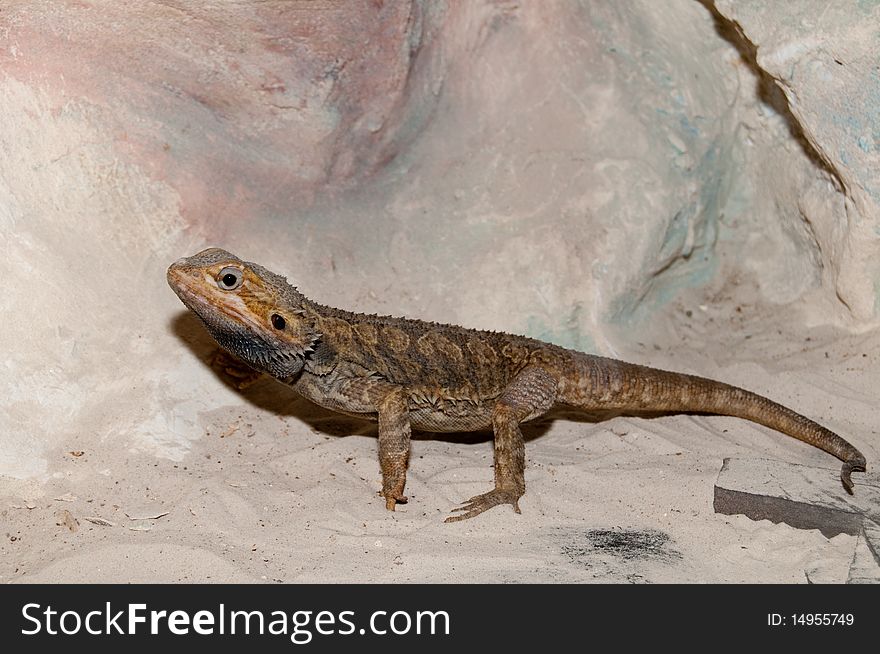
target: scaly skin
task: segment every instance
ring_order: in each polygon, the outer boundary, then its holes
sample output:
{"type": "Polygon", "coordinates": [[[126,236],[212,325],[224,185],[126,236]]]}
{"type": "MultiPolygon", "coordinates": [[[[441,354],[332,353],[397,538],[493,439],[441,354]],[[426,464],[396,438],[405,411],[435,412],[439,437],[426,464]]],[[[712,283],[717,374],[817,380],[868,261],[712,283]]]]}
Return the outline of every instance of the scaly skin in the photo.
{"type": "Polygon", "coordinates": [[[865,457],[844,439],[807,418],[754,393],[713,380],[646,367],[577,352],[525,337],[394,317],[359,314],[319,305],[302,295],[282,277],[214,247],[171,264],[167,274],[168,283],[188,308],[198,315],[220,346],[258,372],[266,373],[324,408],[379,422],[378,450],[387,510],[407,501],[404,494],[412,428],[432,432],[474,431],[491,427],[494,431],[494,489],[470,499],[447,522],[471,518],[496,505],[509,504],[519,513],[518,501],[525,491],[525,450],[519,423],[539,417],[558,404],[588,411],[605,410],[714,413],[749,419],[815,446],[843,460],[841,479],[847,491],[852,492],[851,471],[865,471],[865,457]]]}

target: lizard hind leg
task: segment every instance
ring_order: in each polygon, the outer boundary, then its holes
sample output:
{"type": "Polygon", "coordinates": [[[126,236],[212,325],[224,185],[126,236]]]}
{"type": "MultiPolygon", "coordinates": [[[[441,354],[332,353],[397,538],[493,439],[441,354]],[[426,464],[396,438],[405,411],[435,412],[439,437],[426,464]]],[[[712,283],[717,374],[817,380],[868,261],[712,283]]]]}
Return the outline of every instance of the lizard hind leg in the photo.
{"type": "Polygon", "coordinates": [[[504,504],[510,504],[516,513],[521,513],[517,500],[525,493],[525,445],[519,423],[540,416],[552,407],[556,399],[557,387],[556,379],[547,371],[538,367],[527,367],[520,372],[499,397],[493,410],[492,418],[494,435],[494,489],[474,497],[452,510],[461,514],[450,516],[444,521],[448,523],[472,518],[493,507],[504,504]]]}

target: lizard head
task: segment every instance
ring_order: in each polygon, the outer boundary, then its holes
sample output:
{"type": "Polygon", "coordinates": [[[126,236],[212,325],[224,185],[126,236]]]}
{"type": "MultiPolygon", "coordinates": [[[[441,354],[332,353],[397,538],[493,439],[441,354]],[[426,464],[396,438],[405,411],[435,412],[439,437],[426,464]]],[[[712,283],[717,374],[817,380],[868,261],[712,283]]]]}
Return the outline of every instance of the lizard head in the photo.
{"type": "Polygon", "coordinates": [[[179,259],[167,269],[167,282],[185,305],[197,315],[220,346],[243,360],[252,367],[280,379],[288,379],[299,372],[320,335],[316,333],[303,308],[304,297],[282,277],[254,263],[246,262],[219,248],[209,248],[190,257],[179,259]]]}

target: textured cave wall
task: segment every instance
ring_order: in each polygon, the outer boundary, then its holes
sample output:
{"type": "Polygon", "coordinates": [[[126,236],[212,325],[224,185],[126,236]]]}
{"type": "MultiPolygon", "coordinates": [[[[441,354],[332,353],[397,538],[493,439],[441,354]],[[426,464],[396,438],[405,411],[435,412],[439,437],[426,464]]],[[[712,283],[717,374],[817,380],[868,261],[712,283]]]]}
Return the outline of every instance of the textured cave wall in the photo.
{"type": "Polygon", "coordinates": [[[58,449],[86,438],[179,459],[185,456],[203,410],[239,400],[186,351],[173,324],[182,308],[164,283],[164,269],[172,259],[215,244],[287,274],[303,291],[328,304],[522,332],[581,349],[609,352],[609,339],[622,324],[644,326],[683,288],[701,286],[734,269],[755,279],[766,303],[800,302],[820,319],[858,328],[873,324],[876,297],[878,78],[872,51],[880,9],[864,1],[848,10],[805,1],[793,12],[769,2],[533,2],[146,2],[6,0],[0,13],[0,219],[5,267],[2,346],[7,387],[0,408],[0,474],[25,480],[53,472],[58,449]]]}
{"type": "Polygon", "coordinates": [[[782,93],[798,136],[806,142],[818,168],[831,180],[831,189],[825,184],[804,186],[793,204],[806,225],[819,261],[825,287],[834,289],[856,323],[871,323],[876,318],[880,275],[880,261],[877,256],[880,239],[880,61],[876,50],[880,37],[880,4],[874,0],[861,0],[851,3],[826,3],[815,0],[784,4],[761,0],[718,0],[716,9],[735,25],[760,69],[782,93]]]}

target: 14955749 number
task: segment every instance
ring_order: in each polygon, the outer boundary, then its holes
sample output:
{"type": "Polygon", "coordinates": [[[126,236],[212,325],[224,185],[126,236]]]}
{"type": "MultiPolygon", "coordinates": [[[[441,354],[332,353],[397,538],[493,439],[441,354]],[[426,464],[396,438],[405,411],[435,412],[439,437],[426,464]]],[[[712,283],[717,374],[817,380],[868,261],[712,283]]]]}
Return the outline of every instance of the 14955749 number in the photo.
{"type": "Polygon", "coordinates": [[[855,622],[853,613],[794,613],[787,615],[776,613],[769,613],[767,618],[769,626],[852,626],[855,622]]]}

